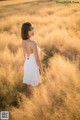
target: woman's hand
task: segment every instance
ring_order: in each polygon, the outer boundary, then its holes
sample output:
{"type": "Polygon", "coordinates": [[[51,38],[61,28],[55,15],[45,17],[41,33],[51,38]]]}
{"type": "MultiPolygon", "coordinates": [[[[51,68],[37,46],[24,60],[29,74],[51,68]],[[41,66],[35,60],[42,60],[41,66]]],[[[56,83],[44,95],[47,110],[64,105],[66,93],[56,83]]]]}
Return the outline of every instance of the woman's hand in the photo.
{"type": "Polygon", "coordinates": [[[39,72],[41,76],[43,73],[43,69],[40,69],[39,67],[39,72]]]}
{"type": "Polygon", "coordinates": [[[39,72],[41,76],[41,70],[39,68],[39,72]]]}

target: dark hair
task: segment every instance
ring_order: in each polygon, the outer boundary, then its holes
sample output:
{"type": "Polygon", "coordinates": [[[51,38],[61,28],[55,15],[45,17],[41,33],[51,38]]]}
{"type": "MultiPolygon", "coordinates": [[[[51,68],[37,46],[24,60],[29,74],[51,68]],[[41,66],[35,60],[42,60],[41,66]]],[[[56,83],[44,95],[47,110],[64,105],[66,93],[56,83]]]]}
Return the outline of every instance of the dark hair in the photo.
{"type": "Polygon", "coordinates": [[[27,23],[23,23],[21,29],[21,36],[23,40],[27,40],[29,37],[28,32],[30,29],[32,25],[30,22],[25,22],[27,23]]]}

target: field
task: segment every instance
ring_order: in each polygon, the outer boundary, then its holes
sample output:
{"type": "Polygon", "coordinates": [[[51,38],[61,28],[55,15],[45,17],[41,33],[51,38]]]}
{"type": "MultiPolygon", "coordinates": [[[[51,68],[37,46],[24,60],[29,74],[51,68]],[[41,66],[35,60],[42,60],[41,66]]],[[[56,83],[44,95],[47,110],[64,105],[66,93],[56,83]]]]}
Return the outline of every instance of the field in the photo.
{"type": "Polygon", "coordinates": [[[10,111],[10,120],[18,120],[16,119],[23,120],[80,120],[80,4],[62,4],[56,3],[56,0],[8,0],[0,1],[0,111],[10,111]],[[22,48],[21,29],[22,24],[27,21],[31,22],[34,26],[35,30],[35,34],[34,38],[38,44],[41,49],[41,59],[44,70],[44,74],[42,77],[41,75],[42,83],[40,86],[34,88],[32,95],[27,87],[22,83],[23,77],[23,65],[25,60],[23,54],[22,48]]]}

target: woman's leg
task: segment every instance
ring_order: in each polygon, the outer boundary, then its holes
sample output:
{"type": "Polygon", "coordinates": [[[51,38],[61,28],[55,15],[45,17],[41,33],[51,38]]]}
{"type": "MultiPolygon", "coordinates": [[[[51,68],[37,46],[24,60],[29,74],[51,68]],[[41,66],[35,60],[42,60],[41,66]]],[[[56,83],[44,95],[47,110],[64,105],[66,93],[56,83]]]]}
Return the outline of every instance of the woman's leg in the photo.
{"type": "Polygon", "coordinates": [[[28,85],[28,89],[31,91],[33,91],[33,86],[32,85],[28,85]]]}
{"type": "Polygon", "coordinates": [[[32,91],[33,89],[31,85],[25,84],[24,83],[23,90],[24,92],[27,97],[31,96],[32,95],[32,91]]]}

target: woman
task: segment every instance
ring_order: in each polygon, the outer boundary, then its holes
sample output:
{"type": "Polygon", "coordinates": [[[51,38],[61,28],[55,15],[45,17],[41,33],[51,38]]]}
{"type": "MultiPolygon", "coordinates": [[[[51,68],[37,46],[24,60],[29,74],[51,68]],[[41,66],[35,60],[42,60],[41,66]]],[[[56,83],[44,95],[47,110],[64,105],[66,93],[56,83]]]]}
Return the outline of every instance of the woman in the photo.
{"type": "Polygon", "coordinates": [[[37,86],[40,82],[41,83],[40,75],[42,74],[43,70],[40,58],[39,55],[40,57],[40,48],[37,44],[36,41],[31,39],[32,36],[34,36],[34,29],[33,25],[29,22],[25,22],[25,24],[24,22],[21,28],[22,44],[23,52],[25,59],[24,66],[24,70],[23,83],[27,84],[30,88],[33,88],[33,86],[37,86]]]}

